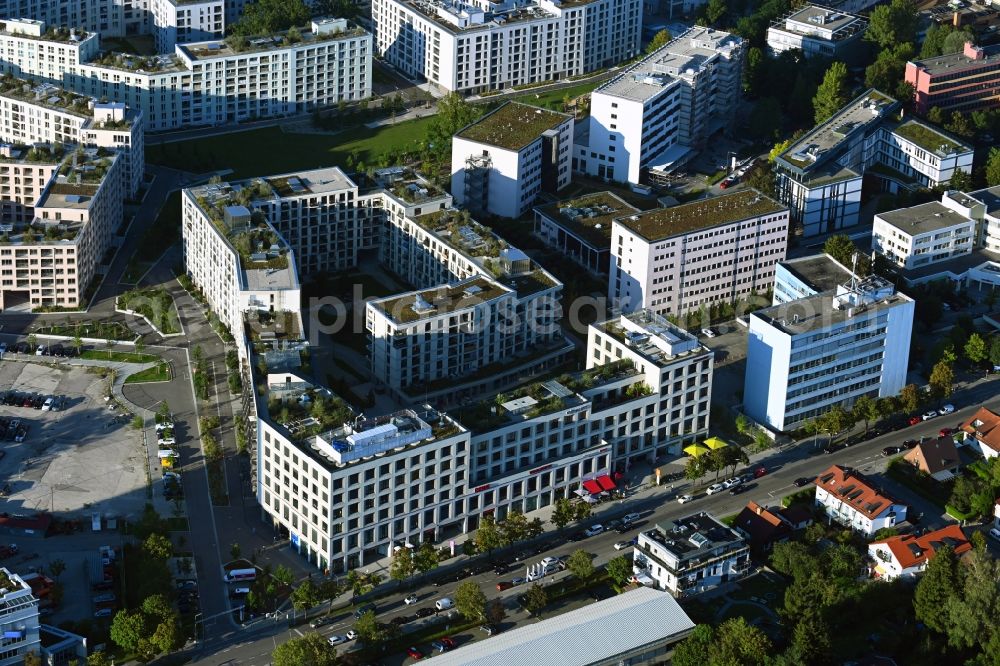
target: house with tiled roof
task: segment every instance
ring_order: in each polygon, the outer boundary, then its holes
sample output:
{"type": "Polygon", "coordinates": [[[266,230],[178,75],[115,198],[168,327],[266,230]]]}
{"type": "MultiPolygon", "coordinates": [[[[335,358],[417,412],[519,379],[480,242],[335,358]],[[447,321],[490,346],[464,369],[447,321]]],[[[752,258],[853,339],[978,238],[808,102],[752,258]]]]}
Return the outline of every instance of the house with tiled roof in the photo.
{"type": "Polygon", "coordinates": [[[965,442],[978,447],[987,461],[996,456],[1000,456],[1000,415],[982,406],[971,418],[960,426],[960,430],[965,434],[965,442]]]}
{"type": "Polygon", "coordinates": [[[954,477],[959,471],[961,463],[953,438],[949,436],[928,440],[920,443],[906,453],[904,459],[922,472],[929,475],[937,481],[946,481],[954,477]]]}
{"type": "Polygon", "coordinates": [[[752,554],[759,557],[770,551],[775,543],[786,541],[793,532],[792,527],[782,519],[778,513],[751,500],[738,515],[731,526],[748,541],[752,554]]]}
{"type": "Polygon", "coordinates": [[[834,465],[816,477],[814,484],[816,488],[815,504],[823,509],[828,517],[866,536],[871,536],[880,529],[891,527],[906,520],[907,505],[898,502],[877,488],[862,475],[850,468],[834,465]]]}
{"type": "Polygon", "coordinates": [[[918,536],[910,534],[895,536],[869,544],[869,555],[875,562],[873,575],[884,580],[893,580],[900,577],[911,579],[922,573],[937,551],[945,546],[950,546],[958,556],[971,550],[972,546],[958,525],[952,524],[941,529],[918,536]]]}

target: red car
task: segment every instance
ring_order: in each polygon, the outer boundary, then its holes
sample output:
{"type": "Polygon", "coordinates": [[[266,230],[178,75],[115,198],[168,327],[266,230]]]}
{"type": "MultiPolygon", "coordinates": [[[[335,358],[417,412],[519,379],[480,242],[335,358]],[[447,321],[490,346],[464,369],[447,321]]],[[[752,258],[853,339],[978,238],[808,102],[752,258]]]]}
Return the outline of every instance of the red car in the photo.
{"type": "Polygon", "coordinates": [[[509,581],[501,581],[496,584],[497,591],[503,591],[509,589],[513,587],[513,583],[509,581]]]}
{"type": "Polygon", "coordinates": [[[945,427],[947,428],[942,428],[939,432],[939,436],[942,437],[946,437],[951,435],[954,431],[952,428],[949,428],[945,427]]]}
{"type": "Polygon", "coordinates": [[[450,650],[456,647],[455,641],[450,637],[441,637],[439,640],[444,646],[450,650]]]}
{"type": "Polygon", "coordinates": [[[767,474],[767,469],[762,466],[755,468],[753,472],[754,478],[760,478],[767,474]]]}
{"type": "Polygon", "coordinates": [[[409,647],[407,650],[407,655],[415,660],[421,660],[424,655],[417,648],[413,647],[409,647]]]}
{"type": "Polygon", "coordinates": [[[908,422],[910,426],[918,424],[922,422],[922,420],[919,416],[915,416],[910,418],[908,422]]]}

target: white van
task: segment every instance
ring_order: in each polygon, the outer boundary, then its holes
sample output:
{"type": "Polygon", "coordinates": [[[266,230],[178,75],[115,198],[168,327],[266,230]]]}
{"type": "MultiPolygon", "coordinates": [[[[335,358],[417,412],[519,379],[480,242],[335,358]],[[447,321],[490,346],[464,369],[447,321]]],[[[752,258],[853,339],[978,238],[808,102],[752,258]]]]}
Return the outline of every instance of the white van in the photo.
{"type": "Polygon", "coordinates": [[[442,598],[435,603],[435,608],[439,611],[447,610],[454,607],[454,602],[449,598],[442,598]]]}
{"type": "Polygon", "coordinates": [[[250,587],[237,587],[232,590],[232,594],[235,596],[244,596],[248,595],[250,591],[250,587]]]}

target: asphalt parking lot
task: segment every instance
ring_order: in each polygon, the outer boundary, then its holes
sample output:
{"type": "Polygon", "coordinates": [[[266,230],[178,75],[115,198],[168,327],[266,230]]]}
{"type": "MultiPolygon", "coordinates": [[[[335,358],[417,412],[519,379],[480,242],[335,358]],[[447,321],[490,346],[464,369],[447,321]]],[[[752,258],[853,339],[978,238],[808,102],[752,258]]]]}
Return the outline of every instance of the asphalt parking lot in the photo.
{"type": "Polygon", "coordinates": [[[65,406],[60,412],[0,404],[0,418],[20,421],[28,430],[22,442],[5,439],[0,442],[0,488],[9,484],[8,495],[0,498],[0,512],[29,515],[41,511],[56,512],[65,517],[89,519],[92,512],[121,517],[139,514],[146,500],[146,456],[141,433],[131,428],[126,416],[119,417],[107,407],[104,398],[106,380],[81,368],[53,367],[27,362],[4,360],[0,365],[0,391],[63,397],[65,406]]]}

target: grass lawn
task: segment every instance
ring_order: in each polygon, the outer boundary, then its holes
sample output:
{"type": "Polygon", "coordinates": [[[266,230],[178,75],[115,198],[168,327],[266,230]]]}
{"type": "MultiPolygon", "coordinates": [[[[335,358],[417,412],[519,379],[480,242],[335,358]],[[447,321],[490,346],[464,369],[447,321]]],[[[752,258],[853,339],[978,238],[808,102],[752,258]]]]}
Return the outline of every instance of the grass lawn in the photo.
{"type": "Polygon", "coordinates": [[[783,604],[784,592],[787,587],[786,581],[781,576],[758,573],[738,582],[739,589],[728,596],[734,600],[748,600],[752,597],[767,599],[769,604],[783,604]],[[769,594],[774,596],[768,600],[769,594]]]}
{"type": "Polygon", "coordinates": [[[171,380],[172,374],[169,363],[161,363],[131,375],[125,379],[125,384],[136,383],[143,383],[169,381],[171,380]]]}
{"type": "Polygon", "coordinates": [[[148,363],[157,361],[159,357],[149,354],[140,354],[132,352],[122,352],[91,349],[82,351],[80,357],[84,359],[136,363],[148,363]]]}
{"type": "Polygon", "coordinates": [[[591,92],[604,81],[598,82],[588,82],[575,86],[542,93],[533,93],[527,90],[524,94],[513,98],[517,101],[561,112],[563,111],[563,100],[567,95],[572,99],[584,94],[591,92]]]}
{"type": "Polygon", "coordinates": [[[749,623],[756,619],[765,620],[773,620],[775,617],[768,613],[755,604],[735,603],[728,608],[719,620],[720,622],[731,618],[742,617],[749,623]]]}
{"type": "Polygon", "coordinates": [[[193,172],[203,172],[232,168],[234,172],[228,177],[234,180],[264,175],[284,173],[343,164],[348,156],[353,154],[355,161],[371,165],[388,152],[416,148],[425,137],[433,116],[370,129],[364,126],[334,135],[286,133],[275,127],[146,147],[146,157],[148,162],[193,172]]]}

